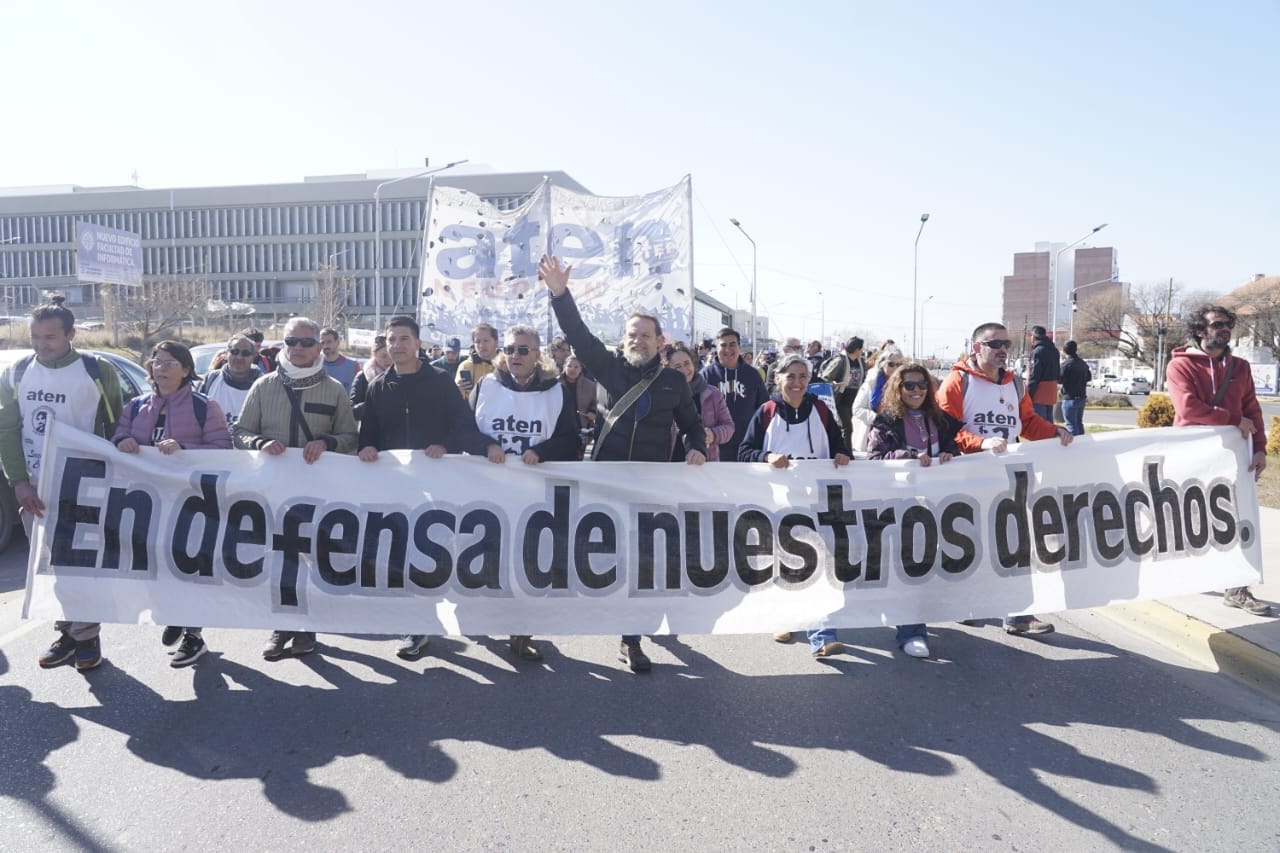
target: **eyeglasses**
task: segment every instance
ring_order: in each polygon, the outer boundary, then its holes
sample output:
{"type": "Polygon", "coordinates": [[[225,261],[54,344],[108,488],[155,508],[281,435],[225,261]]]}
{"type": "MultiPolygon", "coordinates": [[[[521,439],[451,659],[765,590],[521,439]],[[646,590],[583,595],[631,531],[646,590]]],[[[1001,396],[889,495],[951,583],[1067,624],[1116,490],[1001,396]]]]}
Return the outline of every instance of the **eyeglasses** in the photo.
{"type": "Polygon", "coordinates": [[[908,380],[901,383],[903,389],[909,391],[924,391],[928,390],[929,384],[927,381],[914,381],[908,380]]]}
{"type": "Polygon", "coordinates": [[[1215,321],[1208,323],[1208,328],[1215,330],[1233,329],[1236,322],[1228,320],[1229,321],[1215,321]]]}
{"type": "Polygon", "coordinates": [[[978,341],[978,343],[992,349],[1006,349],[1010,347],[1012,343],[1012,341],[1008,339],[995,339],[991,340],[984,340],[978,341]]]}
{"type": "Polygon", "coordinates": [[[503,348],[503,352],[508,356],[513,355],[518,353],[521,356],[527,356],[531,351],[531,347],[527,345],[508,345],[503,348]]]}
{"type": "Polygon", "coordinates": [[[153,368],[170,369],[176,368],[180,366],[179,362],[173,360],[161,359],[156,359],[152,358],[149,363],[153,368]]]}
{"type": "Polygon", "coordinates": [[[255,355],[255,351],[251,349],[228,349],[229,356],[251,357],[255,355]]]}
{"type": "Polygon", "coordinates": [[[287,337],[284,341],[285,345],[289,347],[297,347],[310,348],[316,346],[318,343],[317,339],[313,337],[300,338],[296,337],[287,337]]]}

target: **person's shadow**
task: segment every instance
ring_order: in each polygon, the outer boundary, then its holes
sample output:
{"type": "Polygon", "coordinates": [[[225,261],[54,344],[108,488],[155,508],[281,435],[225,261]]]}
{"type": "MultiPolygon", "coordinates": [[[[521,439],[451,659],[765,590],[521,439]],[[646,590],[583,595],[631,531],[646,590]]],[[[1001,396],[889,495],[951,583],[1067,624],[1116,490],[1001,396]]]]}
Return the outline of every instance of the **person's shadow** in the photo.
{"type": "MultiPolygon", "coordinates": [[[[142,760],[205,780],[258,779],[265,797],[284,813],[309,821],[329,820],[352,808],[343,790],[313,783],[310,773],[339,757],[368,756],[405,778],[440,784],[456,779],[462,760],[441,745],[474,742],[513,751],[533,749],[616,776],[643,781],[660,781],[664,767],[634,740],[704,747],[724,763],[779,780],[805,770],[794,756],[805,751],[840,750],[896,772],[944,778],[966,762],[1031,802],[1121,848],[1159,849],[1140,828],[1126,828],[1061,793],[1049,779],[1070,778],[1120,790],[1160,794],[1157,778],[1121,763],[1086,753],[1052,731],[1077,726],[1153,734],[1195,750],[1258,762],[1267,757],[1253,746],[1211,734],[1187,721],[1235,721],[1243,716],[1211,699],[1216,676],[1193,674],[1062,633],[1051,637],[1057,661],[1031,652],[1031,642],[980,629],[936,628],[929,639],[938,658],[920,662],[895,653],[888,628],[840,632],[854,653],[832,662],[809,661],[804,646],[779,646],[762,636],[737,639],[759,655],[800,655],[806,663],[777,662],[789,672],[756,675],[730,670],[705,651],[724,639],[659,637],[650,642],[656,668],[646,676],[568,656],[559,647],[580,641],[538,639],[546,659],[537,663],[512,661],[502,639],[482,641],[501,658],[471,648],[460,638],[434,638],[426,658],[411,664],[352,648],[336,636],[314,656],[256,668],[211,652],[193,668],[195,698],[168,702],[134,677],[105,663],[88,681],[100,705],[61,711],[41,703],[17,702],[16,688],[2,688],[8,725],[57,733],[10,757],[9,766],[39,768],[45,756],[76,738],[69,727],[52,719],[71,714],[125,733],[129,750],[142,760]],[[307,666],[323,683],[303,686],[284,683],[267,673],[282,666],[307,666]],[[1203,682],[1204,690],[1183,687],[1188,680],[1203,682]]],[[[13,794],[37,800],[50,788],[49,771],[36,769],[34,780],[13,794]]]]}

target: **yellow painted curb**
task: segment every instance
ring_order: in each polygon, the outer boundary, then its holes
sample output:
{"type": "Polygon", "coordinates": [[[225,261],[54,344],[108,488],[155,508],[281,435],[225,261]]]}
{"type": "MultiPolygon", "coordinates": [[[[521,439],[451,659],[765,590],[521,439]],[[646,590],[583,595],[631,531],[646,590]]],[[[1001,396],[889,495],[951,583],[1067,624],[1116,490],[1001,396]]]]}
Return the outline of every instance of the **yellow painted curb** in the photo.
{"type": "Polygon", "coordinates": [[[1144,601],[1113,605],[1095,610],[1100,614],[1153,641],[1175,649],[1208,669],[1222,673],[1276,699],[1280,699],[1280,656],[1246,639],[1155,601],[1144,601]]]}

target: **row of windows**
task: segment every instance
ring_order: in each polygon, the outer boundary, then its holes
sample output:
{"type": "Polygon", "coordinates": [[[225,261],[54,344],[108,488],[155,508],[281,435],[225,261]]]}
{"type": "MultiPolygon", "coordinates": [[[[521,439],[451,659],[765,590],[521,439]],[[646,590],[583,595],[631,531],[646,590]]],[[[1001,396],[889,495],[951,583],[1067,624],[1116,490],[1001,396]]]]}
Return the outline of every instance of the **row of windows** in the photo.
{"type": "MultiPolygon", "coordinates": [[[[228,302],[243,302],[263,304],[278,303],[308,302],[314,300],[321,275],[309,279],[284,282],[274,279],[256,279],[209,282],[208,298],[228,302]]],[[[382,276],[383,313],[416,313],[418,280],[416,276],[382,276]]],[[[46,302],[45,288],[29,285],[0,285],[0,313],[24,313],[34,306],[46,302]]],[[[351,306],[368,309],[374,307],[376,287],[372,277],[354,277],[346,303],[351,306]]],[[[81,304],[96,298],[93,291],[77,284],[57,288],[66,295],[70,304],[81,304]]],[[[144,288],[126,288],[120,291],[125,299],[145,299],[148,291],[144,288]]]]}
{"type": "MultiPolygon", "coordinates": [[[[375,229],[373,202],[277,206],[260,206],[19,216],[0,216],[0,245],[8,243],[29,244],[72,243],[77,219],[140,234],[143,241],[203,238],[223,238],[373,233],[375,229]]],[[[422,232],[425,200],[382,202],[383,216],[381,227],[384,232],[422,232]]],[[[487,198],[501,211],[519,207],[525,196],[487,198]]]]}
{"type": "MultiPolygon", "coordinates": [[[[189,245],[143,247],[143,275],[210,275],[317,271],[330,264],[337,269],[373,270],[375,264],[373,240],[358,241],[198,246],[189,245]]],[[[75,276],[72,249],[17,249],[0,246],[0,278],[31,278],[75,276]]],[[[414,236],[400,239],[383,239],[382,270],[414,269],[420,261],[421,238],[414,236]]]]}

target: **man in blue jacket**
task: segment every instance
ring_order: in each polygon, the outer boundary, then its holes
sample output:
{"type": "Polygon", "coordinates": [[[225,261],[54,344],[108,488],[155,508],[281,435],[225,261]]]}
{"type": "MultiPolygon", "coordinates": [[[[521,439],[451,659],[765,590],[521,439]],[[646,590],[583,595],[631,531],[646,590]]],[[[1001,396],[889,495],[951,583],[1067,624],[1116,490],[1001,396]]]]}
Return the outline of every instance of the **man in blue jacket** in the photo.
{"type": "Polygon", "coordinates": [[[718,332],[716,340],[716,361],[701,370],[701,374],[708,384],[718,388],[724,396],[735,425],[734,437],[720,446],[720,460],[725,461],[737,461],[739,447],[745,435],[747,427],[757,411],[769,398],[766,386],[757,369],[750,365],[740,354],[740,334],[727,326],[718,332]]]}
{"type": "MultiPolygon", "coordinates": [[[[562,267],[556,257],[543,256],[539,266],[539,277],[546,282],[558,322],[574,352],[599,383],[598,402],[606,425],[597,438],[592,458],[603,461],[627,461],[670,462],[672,423],[677,425],[684,440],[687,464],[700,465],[705,462],[705,433],[685,377],[673,369],[662,366],[659,353],[662,326],[655,316],[636,311],[626,321],[626,335],[622,353],[607,348],[586,326],[567,287],[572,267],[562,267]],[[646,382],[648,387],[621,411],[615,411],[632,387],[646,382]]],[[[651,662],[641,647],[640,635],[623,635],[618,658],[634,672],[649,671],[651,662]]]]}

